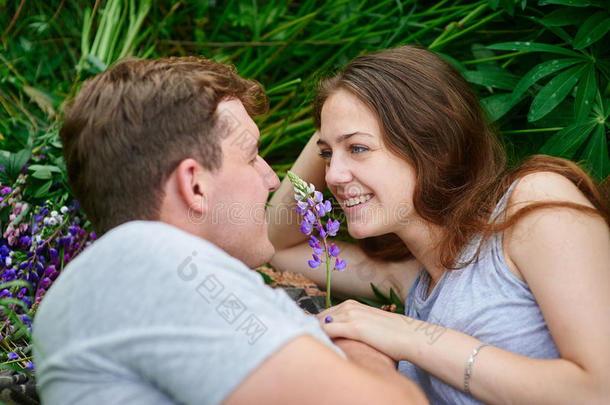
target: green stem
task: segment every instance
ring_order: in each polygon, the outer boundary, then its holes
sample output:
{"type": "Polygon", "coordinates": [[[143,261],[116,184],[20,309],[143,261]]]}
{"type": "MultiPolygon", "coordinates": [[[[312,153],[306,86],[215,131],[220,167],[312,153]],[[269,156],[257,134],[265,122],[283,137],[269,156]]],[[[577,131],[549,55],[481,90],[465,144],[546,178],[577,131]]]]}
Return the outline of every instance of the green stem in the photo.
{"type": "Polygon", "coordinates": [[[564,129],[563,127],[552,127],[548,128],[542,128],[530,129],[514,130],[502,131],[503,134],[513,134],[528,133],[547,132],[558,131],[564,129]]]}
{"type": "Polygon", "coordinates": [[[330,259],[328,251],[328,247],[325,239],[324,238],[325,252],[326,274],[327,278],[326,279],[326,309],[330,308],[331,304],[331,278],[330,259]]]}
{"type": "Polygon", "coordinates": [[[518,51],[516,52],[490,57],[478,59],[465,61],[461,63],[465,65],[481,63],[504,59],[519,55],[528,53],[528,51],[518,51]]]}

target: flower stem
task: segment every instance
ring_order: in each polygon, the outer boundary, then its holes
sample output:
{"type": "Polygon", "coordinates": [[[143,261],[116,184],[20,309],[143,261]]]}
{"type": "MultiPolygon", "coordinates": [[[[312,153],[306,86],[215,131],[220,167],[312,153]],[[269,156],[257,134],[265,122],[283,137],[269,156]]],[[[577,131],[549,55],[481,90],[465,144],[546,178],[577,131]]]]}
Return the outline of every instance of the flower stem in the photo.
{"type": "Polygon", "coordinates": [[[325,252],[326,260],[326,268],[327,278],[326,283],[327,289],[326,294],[327,292],[326,299],[326,309],[330,308],[331,304],[331,274],[330,263],[330,259],[328,251],[325,252]]]}
{"type": "Polygon", "coordinates": [[[330,256],[326,238],[323,238],[324,246],[325,261],[326,267],[326,277],[327,275],[326,284],[326,309],[330,308],[331,304],[331,275],[330,260],[330,256]]]}

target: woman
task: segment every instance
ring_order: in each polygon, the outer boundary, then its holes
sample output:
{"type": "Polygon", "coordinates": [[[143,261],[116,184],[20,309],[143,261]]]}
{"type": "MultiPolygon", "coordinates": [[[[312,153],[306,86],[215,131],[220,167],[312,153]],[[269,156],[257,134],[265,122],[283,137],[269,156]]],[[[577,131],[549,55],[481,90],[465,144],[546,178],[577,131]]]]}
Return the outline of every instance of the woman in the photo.
{"type": "MultiPolygon", "coordinates": [[[[572,162],[544,156],[531,157],[513,170],[508,170],[501,147],[490,129],[469,86],[454,68],[432,53],[415,47],[406,46],[356,58],[334,77],[322,81],[314,105],[317,131],[291,169],[320,190],[327,185],[345,213],[350,236],[366,241],[359,246],[343,246],[342,254],[349,264],[344,272],[333,274],[333,291],[344,294],[367,295],[370,282],[393,288],[406,296],[405,315],[381,311],[349,300],[318,315],[328,336],[360,340],[394,358],[401,372],[419,383],[433,403],[610,403],[610,240],[608,208],[591,180],[572,162]]],[[[298,229],[298,221],[285,210],[292,198],[291,186],[285,181],[272,199],[270,237],[278,252],[271,263],[279,268],[299,271],[323,285],[323,271],[307,269],[306,259],[311,253],[298,229]]]]}

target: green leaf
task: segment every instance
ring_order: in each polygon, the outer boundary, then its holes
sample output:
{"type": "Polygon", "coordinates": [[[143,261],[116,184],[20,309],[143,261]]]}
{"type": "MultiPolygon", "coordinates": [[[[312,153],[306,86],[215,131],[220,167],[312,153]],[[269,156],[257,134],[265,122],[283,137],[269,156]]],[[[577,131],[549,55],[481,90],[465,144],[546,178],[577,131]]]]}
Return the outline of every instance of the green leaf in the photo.
{"type": "Polygon", "coordinates": [[[53,172],[57,173],[61,173],[61,171],[58,167],[50,165],[33,165],[27,168],[33,172],[31,175],[34,179],[35,178],[43,180],[47,180],[52,178],[52,174],[53,172]]]}
{"type": "Polygon", "coordinates": [[[7,155],[1,155],[0,163],[5,169],[4,173],[7,175],[2,178],[8,182],[14,182],[17,178],[23,168],[26,164],[30,158],[31,154],[31,150],[27,149],[23,149],[18,152],[14,153],[10,153],[7,155]]]}
{"type": "Polygon", "coordinates": [[[370,283],[370,285],[375,295],[378,299],[382,301],[382,303],[386,304],[391,302],[389,298],[385,295],[372,283],[370,283]]]}
{"type": "Polygon", "coordinates": [[[53,183],[52,180],[48,180],[50,181],[45,182],[42,186],[35,191],[33,195],[34,198],[41,198],[45,197],[48,193],[53,183]]]}
{"type": "Polygon", "coordinates": [[[32,177],[43,180],[47,180],[52,178],[52,174],[50,170],[46,167],[42,167],[31,174],[32,177]]]}
{"type": "Polygon", "coordinates": [[[575,85],[583,72],[584,66],[575,66],[559,74],[552,79],[541,89],[532,102],[528,116],[528,121],[535,121],[543,117],[555,108],[558,104],[562,102],[575,85]]]}
{"type": "Polygon", "coordinates": [[[36,164],[34,165],[30,165],[28,168],[31,170],[37,171],[35,170],[45,169],[55,173],[61,173],[61,169],[59,167],[52,165],[40,165],[36,164]]]}
{"type": "Polygon", "coordinates": [[[594,14],[585,21],[579,29],[574,39],[573,47],[579,50],[588,46],[599,40],[607,33],[610,28],[610,17],[606,11],[601,11],[594,14]]]}
{"type": "Polygon", "coordinates": [[[270,276],[263,272],[259,270],[256,270],[262,277],[265,283],[265,284],[269,284],[274,282],[276,280],[273,280],[270,276]]]}
{"type": "Polygon", "coordinates": [[[595,121],[590,121],[585,123],[578,123],[566,127],[549,138],[544,145],[540,148],[539,152],[545,154],[571,159],[573,158],[576,152],[580,149],[584,142],[588,139],[589,135],[597,125],[595,121]]]}
{"type": "Polygon", "coordinates": [[[547,5],[552,4],[569,6],[576,7],[586,7],[591,5],[591,4],[590,0],[539,0],[539,5],[547,5]]]}
{"type": "Polygon", "coordinates": [[[578,85],[575,100],[575,115],[577,122],[585,120],[591,110],[594,98],[597,91],[597,83],[594,65],[590,65],[584,73],[578,85]]]}
{"type": "Polygon", "coordinates": [[[520,98],[528,88],[541,79],[558,71],[578,63],[582,63],[582,59],[568,58],[564,58],[562,59],[555,59],[544,62],[537,65],[525,74],[520,80],[514,88],[513,93],[513,97],[520,98]]]}
{"type": "Polygon", "coordinates": [[[604,123],[596,125],[594,132],[582,156],[591,167],[593,173],[597,180],[604,180],[610,173],[610,161],[604,123]]]}
{"type": "Polygon", "coordinates": [[[469,71],[463,72],[464,78],[471,83],[507,90],[512,90],[515,86],[517,82],[517,78],[516,76],[502,70],[487,70],[483,71],[469,71]]]}
{"type": "Polygon", "coordinates": [[[393,304],[395,304],[397,307],[404,306],[404,304],[400,298],[391,287],[390,289],[390,298],[393,304]]]}
{"type": "Polygon", "coordinates": [[[502,7],[509,15],[514,16],[514,7],[515,3],[514,0],[501,0],[502,6],[502,7]]]}
{"type": "Polygon", "coordinates": [[[357,296],[359,297],[354,297],[356,300],[362,303],[376,308],[380,308],[383,304],[373,300],[357,296]]]}
{"type": "Polygon", "coordinates": [[[496,50],[525,51],[540,52],[544,52],[560,54],[568,56],[580,58],[582,59],[583,55],[565,48],[559,46],[540,43],[532,42],[521,42],[507,42],[494,44],[487,46],[489,49],[496,50]]]}
{"type": "Polygon", "coordinates": [[[514,98],[512,93],[504,94],[498,94],[490,96],[480,100],[481,104],[486,112],[488,117],[492,122],[497,120],[503,116],[515,105],[518,100],[514,98]]]}
{"type": "Polygon", "coordinates": [[[489,0],[488,2],[490,6],[491,9],[495,11],[498,8],[499,4],[499,0],[489,0]]]}
{"type": "Polygon", "coordinates": [[[555,26],[578,25],[588,17],[591,15],[591,11],[588,9],[576,9],[563,7],[553,11],[541,19],[541,22],[549,26],[555,26]]]}

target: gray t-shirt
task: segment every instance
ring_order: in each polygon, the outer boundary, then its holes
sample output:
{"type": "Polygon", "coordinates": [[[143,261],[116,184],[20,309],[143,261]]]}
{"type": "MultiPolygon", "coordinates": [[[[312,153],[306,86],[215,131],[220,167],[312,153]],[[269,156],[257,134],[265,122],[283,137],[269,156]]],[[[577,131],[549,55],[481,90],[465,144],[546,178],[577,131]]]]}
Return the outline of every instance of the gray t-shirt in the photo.
{"type": "Polygon", "coordinates": [[[261,276],[211,243],[163,223],[138,221],[125,224],[110,231],[70,263],[48,292],[37,312],[34,322],[34,355],[39,393],[44,404],[216,404],[221,402],[253,371],[267,358],[294,338],[308,333],[343,354],[324,334],[315,318],[304,314],[283,290],[274,290],[265,285],[261,276]]]}

